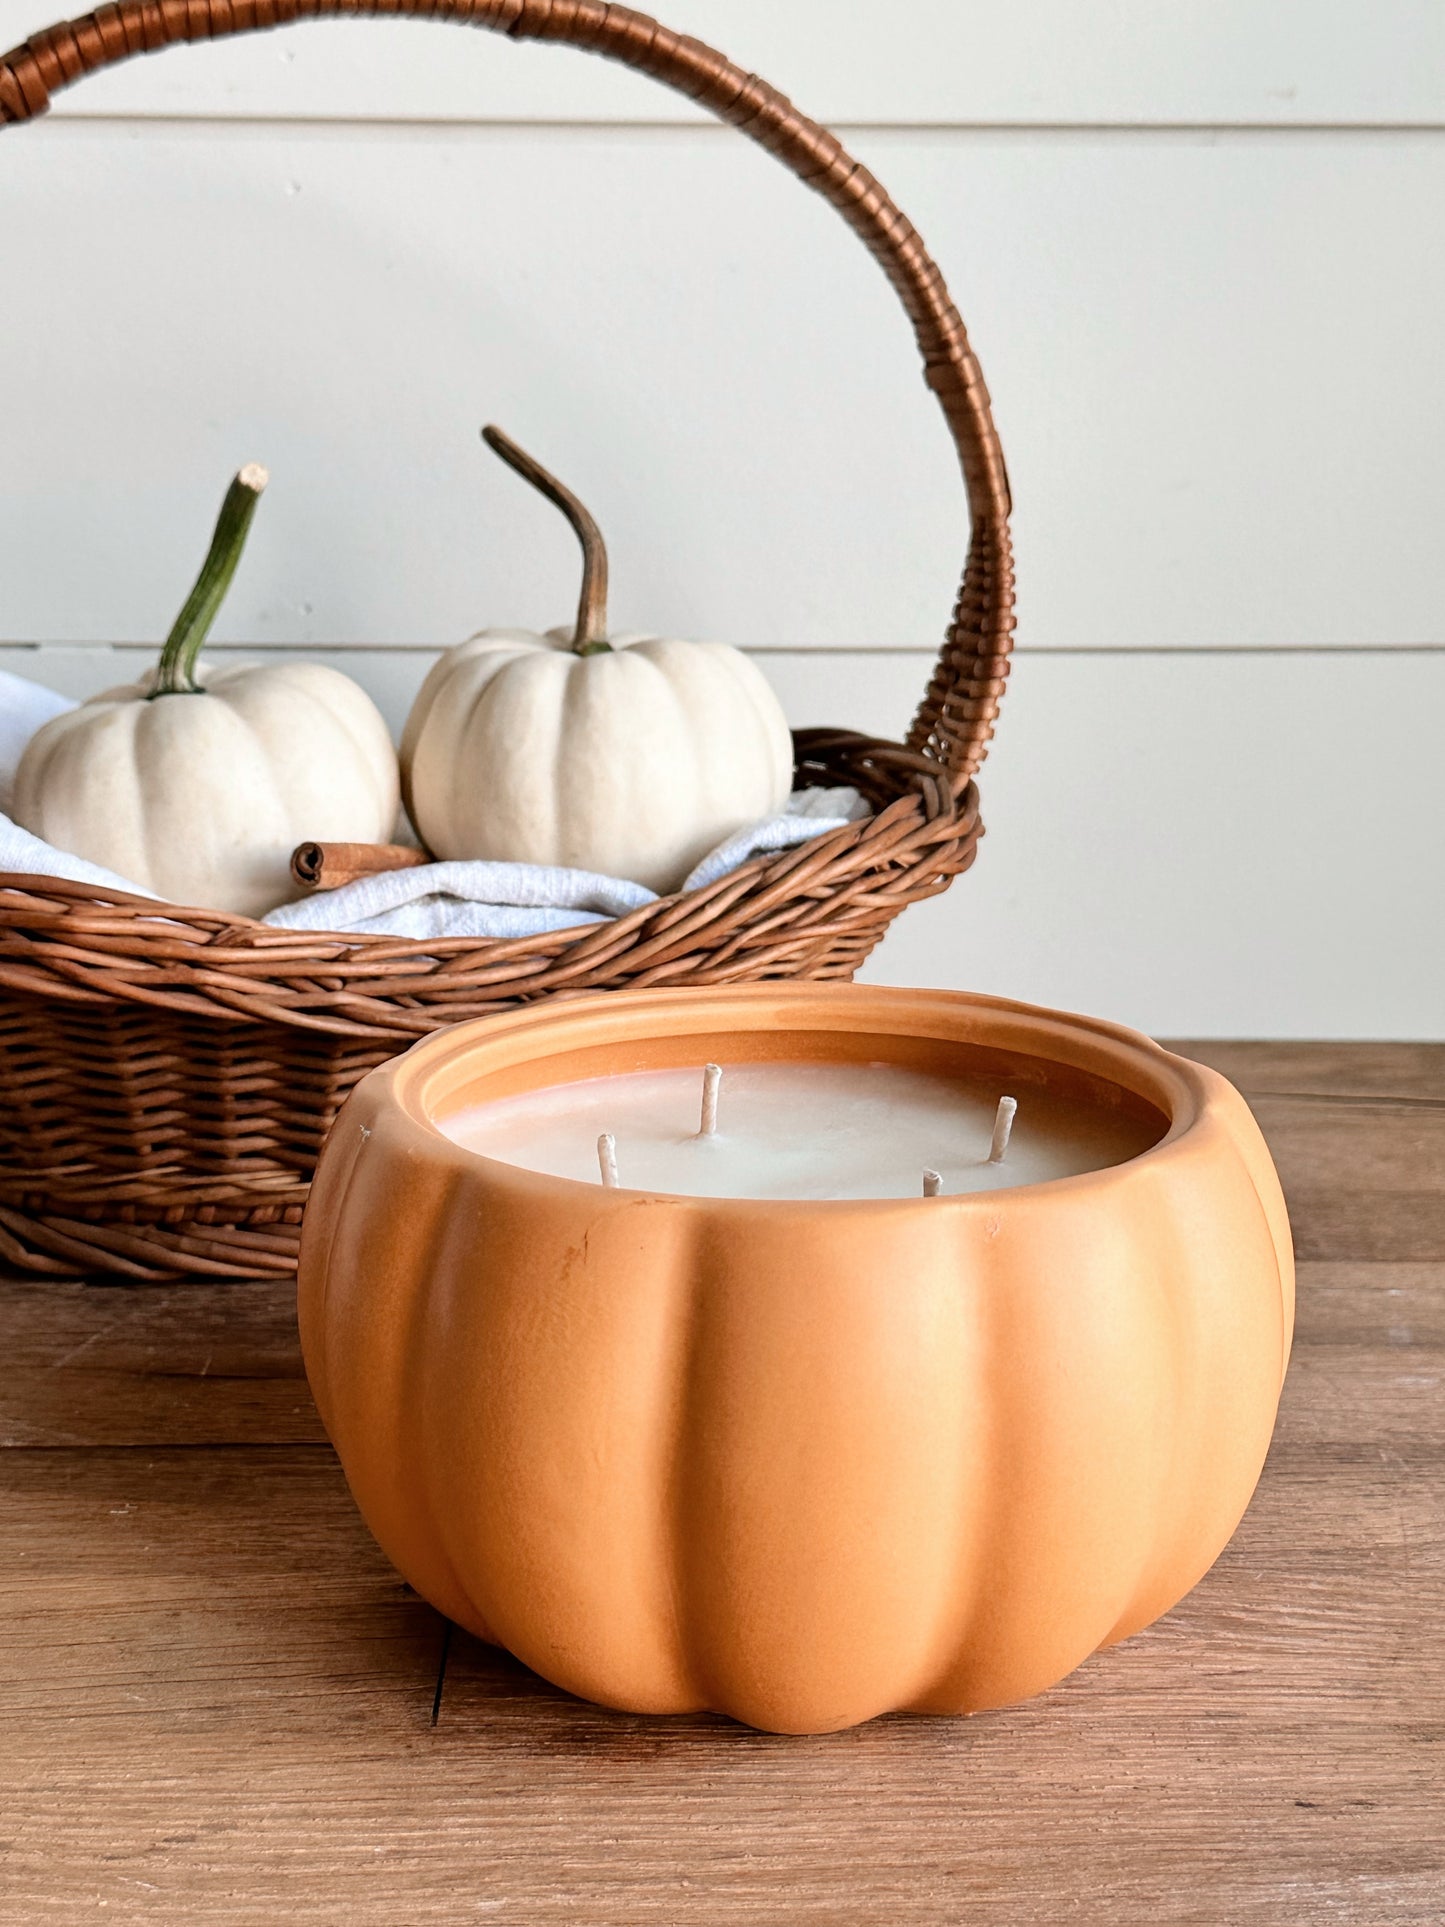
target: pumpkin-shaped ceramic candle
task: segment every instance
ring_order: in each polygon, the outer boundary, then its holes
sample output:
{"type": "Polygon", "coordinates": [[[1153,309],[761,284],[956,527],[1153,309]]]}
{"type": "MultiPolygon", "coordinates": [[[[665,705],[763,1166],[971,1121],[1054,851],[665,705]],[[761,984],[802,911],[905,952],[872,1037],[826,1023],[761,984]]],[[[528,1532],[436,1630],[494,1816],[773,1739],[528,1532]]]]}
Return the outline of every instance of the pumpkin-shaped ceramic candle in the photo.
{"type": "Polygon", "coordinates": [[[437,1034],[363,1080],[339,1117],[323,1155],[302,1233],[300,1310],[307,1374],[363,1515],[400,1572],[444,1613],[567,1689],[614,1707],[657,1714],[711,1708],[775,1732],[832,1731],[891,1709],[960,1714],[1023,1699],[1162,1614],[1206,1572],[1242,1516],[1267,1453],[1293,1326],[1290,1234],[1275,1170],[1247,1106],[1221,1077],[1119,1027],[979,996],[799,983],[611,996],[510,1011],[437,1034]],[[944,1154],[913,1196],[898,1196],[892,1140],[878,1143],[878,1197],[741,1197],[629,1188],[627,1133],[617,1134],[620,1183],[551,1174],[469,1148],[458,1123],[582,1079],[578,1131],[594,1129],[598,1083],[714,1063],[741,1080],[752,1065],[946,1080],[1015,1096],[1021,1141],[1033,1111],[1097,1117],[1105,1167],[1006,1188],[962,1189],[944,1154]]]}

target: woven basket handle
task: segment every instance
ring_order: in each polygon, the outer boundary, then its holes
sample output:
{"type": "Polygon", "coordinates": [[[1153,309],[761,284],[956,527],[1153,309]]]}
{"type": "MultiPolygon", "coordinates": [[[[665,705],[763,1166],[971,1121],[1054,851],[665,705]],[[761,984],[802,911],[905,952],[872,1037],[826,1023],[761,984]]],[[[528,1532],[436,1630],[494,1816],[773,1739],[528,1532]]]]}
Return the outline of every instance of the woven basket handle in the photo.
{"type": "Polygon", "coordinates": [[[406,15],[451,19],[525,39],[561,41],[615,58],[695,99],[779,158],[834,206],[881,263],[913,324],[928,382],[937,396],[956,443],[968,495],[972,533],[961,589],[933,676],[912,724],[907,743],[945,765],[960,788],[983,761],[1004,687],[1013,626],[1013,574],[1008,526],[1009,494],[1003,458],[982,376],[941,276],[915,231],[870,173],[848,155],[833,135],[798,112],[781,93],[697,40],[673,33],[644,14],[599,0],[120,0],[78,20],[45,29],[0,61],[0,122],[28,120],[45,110],[53,93],[96,70],[176,42],[202,40],[323,16],[406,15]]]}

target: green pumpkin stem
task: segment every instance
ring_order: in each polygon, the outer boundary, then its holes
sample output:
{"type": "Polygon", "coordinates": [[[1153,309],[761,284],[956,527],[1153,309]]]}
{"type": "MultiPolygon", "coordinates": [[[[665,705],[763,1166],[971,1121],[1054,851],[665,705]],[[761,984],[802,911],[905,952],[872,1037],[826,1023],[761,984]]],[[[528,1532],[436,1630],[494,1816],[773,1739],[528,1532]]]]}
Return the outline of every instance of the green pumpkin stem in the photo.
{"type": "Polygon", "coordinates": [[[612,651],[607,636],[608,559],[605,544],[595,520],[578,498],[495,425],[484,426],[481,437],[490,449],[564,513],[580,542],[583,554],[583,572],[577,618],[571,648],[582,656],[612,651]]]}
{"type": "Polygon", "coordinates": [[[240,560],[256,506],[269,478],[265,469],[252,463],[239,471],[227,490],[206,558],[197,580],[162,649],[150,697],[199,692],[195,671],[198,656],[223,602],[240,560]]]}

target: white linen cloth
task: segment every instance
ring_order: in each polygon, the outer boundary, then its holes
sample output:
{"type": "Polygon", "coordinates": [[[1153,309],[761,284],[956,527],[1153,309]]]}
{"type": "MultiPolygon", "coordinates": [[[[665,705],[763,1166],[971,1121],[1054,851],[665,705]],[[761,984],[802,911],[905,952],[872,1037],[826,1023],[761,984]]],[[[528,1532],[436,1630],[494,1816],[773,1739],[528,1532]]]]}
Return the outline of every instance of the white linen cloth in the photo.
{"type": "MultiPolygon", "coordinates": [[[[424,939],[452,936],[506,939],[601,922],[658,900],[657,893],[635,882],[578,870],[513,862],[452,861],[381,873],[280,906],[265,917],[267,924],[290,929],[361,932],[424,939]]],[[[754,855],[789,849],[869,813],[857,791],[831,788],[794,791],[783,813],[735,833],[704,857],[685,880],[683,890],[695,889],[724,877],[754,855]]]]}
{"type": "Polygon", "coordinates": [[[116,890],[148,897],[154,895],[101,866],[58,849],[22,828],[7,815],[0,815],[0,870],[60,877],[95,886],[103,890],[116,890]]]}
{"type": "MultiPolygon", "coordinates": [[[[450,861],[385,872],[281,905],[263,918],[268,925],[304,931],[334,931],[425,939],[449,937],[513,938],[596,924],[659,900],[656,893],[635,882],[571,869],[512,862],[450,861]]],[[[814,788],[794,792],[780,814],[738,831],[706,855],[684,882],[683,889],[696,889],[724,877],[754,856],[789,849],[869,814],[867,802],[852,788],[814,788]]],[[[74,706],[69,700],[9,672],[0,671],[0,804],[8,813],[15,772],[30,734],[50,717],[74,706]]],[[[154,895],[100,866],[50,846],[5,815],[0,813],[0,870],[51,875],[144,896],[154,895]]]]}

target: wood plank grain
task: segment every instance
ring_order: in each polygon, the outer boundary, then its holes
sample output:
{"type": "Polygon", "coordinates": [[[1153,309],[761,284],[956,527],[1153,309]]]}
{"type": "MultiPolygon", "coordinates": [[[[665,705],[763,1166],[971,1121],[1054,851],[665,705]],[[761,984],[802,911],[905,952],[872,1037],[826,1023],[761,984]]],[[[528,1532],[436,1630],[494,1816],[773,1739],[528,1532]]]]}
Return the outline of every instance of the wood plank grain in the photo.
{"type": "Polygon", "coordinates": [[[378,1734],[397,1718],[430,1708],[440,1622],[391,1569],[354,1510],[330,1448],[13,1451],[0,1456],[0,1518],[7,1543],[5,1639],[0,1655],[0,1695],[18,1734],[31,1722],[61,1721],[71,1729],[178,1718],[193,1733],[220,1717],[271,1720],[278,1730],[307,1720],[319,1738],[358,1711],[378,1734]]]}
{"type": "MultiPolygon", "coordinates": [[[[1403,1481],[1378,1418],[1361,1406],[1354,1461],[1321,1460],[1296,1427],[1319,1397],[1308,1370],[1291,1376],[1275,1457],[1243,1529],[1211,1575],[1170,1618],[1026,1707],[968,1722],[889,1720],[829,1740],[776,1741],[706,1718],[661,1722],[618,1717],[569,1699],[473,1641],[457,1641],[439,1727],[428,1726],[436,1620],[397,1586],[357,1519],[325,1450],[13,1451],[2,1455],[7,1632],[0,1683],[7,1733],[0,1782],[11,1842],[8,1920],[66,1919],[84,1896],[118,1919],[455,1920],[490,1911],[523,1921],[853,1920],[939,1923],[959,1917],[1054,1923],[1064,1894],[1073,1919],[1106,1923],[1426,1922],[1444,1890],[1433,1772],[1445,1726],[1445,1526],[1437,1498],[1445,1448],[1440,1400],[1417,1383],[1394,1390],[1418,1443],[1403,1481]]],[[[1367,1289],[1388,1319],[1394,1291],[1439,1295],[1440,1279],[1355,1268],[1324,1280],[1322,1332],[1367,1289]]],[[[1301,1326],[1302,1355],[1316,1351],[1314,1313],[1301,1326]]],[[[1347,1338],[1333,1348],[1354,1361],[1369,1347],[1347,1338]]]]}
{"type": "Polygon", "coordinates": [[[1169,1039],[1167,1048],[1220,1070],[1248,1096],[1305,1094],[1324,1099],[1425,1100],[1445,1106],[1445,1042],[1366,1042],[1351,1040],[1295,1041],[1244,1041],[1213,1039],[1169,1039]]]}
{"type": "Polygon", "coordinates": [[[0,1376],[0,1446],[155,1445],[323,1442],[325,1435],[306,1385],[296,1329],[294,1285],[288,1281],[173,1287],[38,1283],[33,1279],[0,1281],[0,1329],[5,1335],[6,1369],[0,1376]]]}
{"type": "MultiPolygon", "coordinates": [[[[1268,1467],[1244,1524],[1211,1574],[1163,1621],[1025,1706],[967,1721],[888,1719],[830,1739],[777,1740],[705,1716],[668,1722],[617,1716],[569,1698],[472,1639],[454,1639],[438,1726],[430,1723],[441,1623],[392,1573],[359,1519],[306,1398],[287,1286],[122,1289],[0,1283],[0,1334],[9,1360],[0,1398],[0,1632],[0,1924],[49,1927],[89,1918],[209,1927],[245,1922],[448,1923],[491,1917],[544,1927],[699,1927],[703,1924],[1046,1927],[1436,1927],[1445,1912],[1445,1848],[1439,1823],[1445,1712],[1445,1264],[1332,1259],[1302,1263],[1296,1348],[1268,1467]]],[[[1346,1196],[1377,1241],[1394,1242],[1437,1140],[1396,1128],[1400,1095],[1430,1096],[1431,1065],[1411,1055],[1196,1045],[1250,1086],[1282,1165],[1305,1193],[1346,1196]],[[1327,1083],[1367,1102],[1310,1104],[1293,1095],[1327,1083]]]]}
{"type": "Polygon", "coordinates": [[[1445,1258],[1445,1044],[1215,1042],[1190,1039],[1170,1046],[1224,1072],[1247,1096],[1271,1146],[1286,1194],[1297,1250],[1302,1259],[1421,1260],[1445,1258]]]}
{"type": "MultiPolygon", "coordinates": [[[[0,1279],[0,1332],[5,1333],[6,1367],[0,1386],[0,1447],[292,1445],[324,1442],[324,1432],[306,1386],[295,1322],[294,1289],[285,1282],[170,1287],[35,1283],[0,1279]]],[[[1298,1337],[1293,1372],[1317,1375],[1321,1390],[1302,1415],[1316,1445],[1328,1434],[1348,1439],[1364,1423],[1394,1427],[1390,1374],[1439,1371],[1445,1358],[1445,1293],[1438,1263],[1302,1262],[1299,1268],[1298,1337]]],[[[1414,1416],[1405,1414],[1403,1433],[1413,1438],[1414,1416]]]]}
{"type": "Polygon", "coordinates": [[[1389,1105],[1379,1101],[1323,1104],[1306,1099],[1257,1095],[1251,1104],[1273,1151],[1288,1205],[1297,1253],[1304,1258],[1428,1260],[1445,1257],[1445,1107],[1389,1105]]]}

